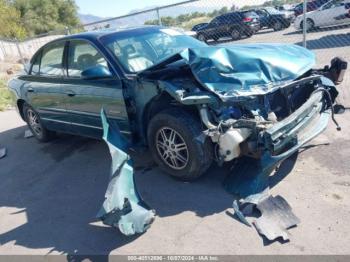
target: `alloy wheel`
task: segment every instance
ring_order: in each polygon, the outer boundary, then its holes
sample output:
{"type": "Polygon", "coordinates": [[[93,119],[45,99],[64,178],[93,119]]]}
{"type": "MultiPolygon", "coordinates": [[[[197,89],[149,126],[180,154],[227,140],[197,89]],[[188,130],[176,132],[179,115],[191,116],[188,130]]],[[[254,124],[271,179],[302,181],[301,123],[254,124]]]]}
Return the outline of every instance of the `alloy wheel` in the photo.
{"type": "Polygon", "coordinates": [[[32,109],[28,109],[27,112],[27,117],[28,123],[30,126],[33,132],[38,136],[42,136],[42,126],[41,126],[39,118],[36,112],[35,113],[32,109]]]}
{"type": "Polygon", "coordinates": [[[166,164],[173,169],[180,170],[185,168],[189,160],[189,154],[187,146],[182,136],[177,132],[173,129],[169,127],[164,127],[159,129],[156,135],[156,146],[158,153],[162,160],[166,164]]]}

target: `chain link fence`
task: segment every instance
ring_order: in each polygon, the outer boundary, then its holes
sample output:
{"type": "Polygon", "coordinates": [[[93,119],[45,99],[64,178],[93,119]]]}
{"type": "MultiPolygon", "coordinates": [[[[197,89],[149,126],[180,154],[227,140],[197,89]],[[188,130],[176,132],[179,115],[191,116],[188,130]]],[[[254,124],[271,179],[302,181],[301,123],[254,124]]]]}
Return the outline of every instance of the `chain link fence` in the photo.
{"type": "Polygon", "coordinates": [[[87,24],[74,28],[67,28],[63,30],[55,31],[22,41],[18,41],[14,39],[0,39],[0,61],[15,62],[26,62],[42,46],[52,40],[68,34],[84,31],[111,29],[119,30],[123,28],[154,24],[179,28],[195,37],[212,45],[240,43],[260,43],[264,42],[286,43],[303,45],[310,49],[315,51],[318,56],[320,64],[328,63],[331,56],[342,56],[350,60],[350,0],[286,0],[286,5],[272,6],[273,1],[265,1],[261,0],[249,1],[219,0],[192,0],[151,9],[87,24]]]}

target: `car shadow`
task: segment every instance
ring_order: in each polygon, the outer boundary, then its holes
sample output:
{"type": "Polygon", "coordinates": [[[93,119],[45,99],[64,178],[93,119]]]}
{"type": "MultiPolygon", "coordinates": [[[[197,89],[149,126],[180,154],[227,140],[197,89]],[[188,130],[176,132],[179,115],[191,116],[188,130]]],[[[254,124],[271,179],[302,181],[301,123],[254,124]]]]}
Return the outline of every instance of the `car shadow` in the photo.
{"type": "MultiPolygon", "coordinates": [[[[350,27],[350,24],[345,24],[347,25],[338,25],[329,27],[317,28],[306,33],[308,34],[312,34],[320,32],[324,32],[333,31],[342,30],[350,27]]],[[[301,30],[297,30],[290,32],[284,34],[282,34],[286,36],[291,35],[302,35],[303,33],[303,31],[301,30]]]]}
{"type": "MultiPolygon", "coordinates": [[[[108,148],[103,141],[66,135],[60,137],[48,143],[39,143],[33,138],[28,139],[24,138],[25,127],[21,127],[0,133],[1,146],[5,146],[8,151],[7,156],[0,160],[0,205],[6,213],[6,218],[13,216],[10,227],[2,228],[0,239],[0,245],[15,241],[15,244],[32,249],[50,249],[50,253],[55,251],[66,254],[106,254],[137,239],[140,236],[128,237],[121,234],[118,230],[102,225],[95,217],[102,204],[108,183],[110,170],[110,157],[108,148]],[[25,221],[18,220],[18,213],[26,217],[25,221]]],[[[136,171],[135,180],[142,197],[157,213],[158,217],[172,216],[187,211],[192,211],[198,216],[203,217],[222,212],[231,206],[232,196],[224,191],[221,184],[226,174],[225,170],[212,167],[208,174],[194,183],[185,183],[171,178],[155,168],[152,161],[148,161],[143,153],[143,161],[135,167],[136,171]]]]}
{"type": "MultiPolygon", "coordinates": [[[[34,138],[28,139],[24,138],[25,127],[21,127],[0,133],[0,140],[8,150],[8,155],[0,161],[0,206],[5,208],[8,212],[7,216],[23,213],[26,218],[26,222],[16,221],[16,216],[11,223],[10,230],[0,234],[0,242],[1,246],[13,241],[17,245],[33,249],[50,249],[49,253],[56,251],[64,254],[105,255],[116,249],[136,240],[140,236],[127,237],[121,234],[118,230],[104,226],[94,217],[102,204],[109,179],[110,165],[110,157],[107,145],[102,141],[66,135],[60,136],[55,140],[48,143],[38,143],[34,138]]],[[[157,217],[167,217],[190,211],[200,217],[204,217],[223,212],[231,208],[234,197],[225,191],[223,187],[223,181],[233,171],[228,164],[221,169],[214,164],[202,178],[192,183],[185,183],[167,176],[155,167],[148,153],[134,154],[136,184],[142,197],[149,206],[157,211],[157,217]]],[[[284,162],[270,179],[270,187],[274,187],[291,172],[297,159],[297,153],[284,162]]]]}
{"type": "MultiPolygon", "coordinates": [[[[326,49],[350,46],[350,33],[346,33],[342,34],[335,34],[324,36],[318,39],[311,40],[307,40],[307,48],[312,50],[321,49],[326,49]]],[[[298,41],[297,45],[302,45],[303,43],[298,41]]]]}

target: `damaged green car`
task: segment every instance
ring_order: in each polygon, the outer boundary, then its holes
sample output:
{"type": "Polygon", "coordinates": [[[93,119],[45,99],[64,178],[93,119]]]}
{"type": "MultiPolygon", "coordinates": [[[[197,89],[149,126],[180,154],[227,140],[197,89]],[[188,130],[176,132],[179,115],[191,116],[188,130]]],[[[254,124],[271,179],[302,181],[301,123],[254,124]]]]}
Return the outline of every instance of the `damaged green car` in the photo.
{"type": "Polygon", "coordinates": [[[265,169],[273,168],[276,163],[286,158],[325,129],[332,114],[333,106],[338,93],[334,85],[341,82],[347,65],[341,58],[332,59],[331,65],[321,69],[314,69],[315,58],[314,53],[295,45],[269,44],[210,46],[173,29],[153,26],[116,31],[90,32],[65,37],[46,44],[34,55],[26,72],[9,81],[9,88],[16,94],[19,113],[39,141],[48,141],[56,131],[98,138],[102,137],[103,129],[100,114],[102,107],[109,121],[116,125],[134,147],[149,148],[156,163],[166,172],[175,177],[185,180],[192,180],[202,176],[214,161],[220,164],[246,156],[266,161],[265,169]]]}

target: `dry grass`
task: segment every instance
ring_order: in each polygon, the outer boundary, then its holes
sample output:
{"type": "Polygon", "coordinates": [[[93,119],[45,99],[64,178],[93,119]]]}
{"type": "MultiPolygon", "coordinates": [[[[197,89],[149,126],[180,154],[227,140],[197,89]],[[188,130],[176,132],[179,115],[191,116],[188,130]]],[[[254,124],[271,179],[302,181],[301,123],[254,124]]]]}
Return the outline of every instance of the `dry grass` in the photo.
{"type": "Polygon", "coordinates": [[[7,89],[6,84],[6,80],[2,79],[0,79],[0,111],[3,111],[9,108],[14,105],[14,98],[11,92],[7,89]]]}

